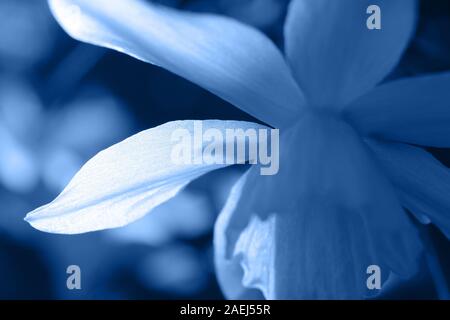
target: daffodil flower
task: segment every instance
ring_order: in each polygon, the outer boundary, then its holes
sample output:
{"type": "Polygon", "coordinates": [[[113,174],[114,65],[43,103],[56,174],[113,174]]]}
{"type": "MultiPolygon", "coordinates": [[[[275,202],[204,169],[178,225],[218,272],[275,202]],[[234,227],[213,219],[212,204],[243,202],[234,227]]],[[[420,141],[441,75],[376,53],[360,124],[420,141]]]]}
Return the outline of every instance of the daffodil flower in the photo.
{"type": "MultiPolygon", "coordinates": [[[[370,265],[378,265],[386,278],[391,273],[401,277],[409,277],[415,273],[422,246],[416,229],[404,208],[408,209],[423,222],[432,222],[449,237],[450,233],[450,175],[447,169],[419,146],[450,147],[450,72],[381,83],[399,61],[415,29],[417,2],[413,0],[377,0],[383,14],[382,30],[367,30],[366,25],[366,10],[372,1],[292,0],[285,24],[285,52],[284,56],[260,31],[226,17],[178,11],[138,0],[49,0],[51,10],[62,27],[75,39],[120,51],[146,62],[160,66],[201,86],[273,127],[280,128],[280,169],[277,175],[261,177],[258,165],[253,166],[236,184],[215,226],[215,256],[218,279],[227,298],[264,297],[268,299],[291,298],[362,298],[368,296],[366,269],[370,265]]],[[[174,121],[140,133],[98,154],[84,166],[67,187],[53,202],[27,215],[26,220],[37,229],[48,232],[72,234],[123,226],[141,217],[174,196],[193,179],[222,166],[218,165],[174,165],[170,160],[170,133],[177,128],[192,130],[192,121],[174,121]]],[[[258,124],[235,121],[204,120],[204,128],[261,128],[258,124]]]]}

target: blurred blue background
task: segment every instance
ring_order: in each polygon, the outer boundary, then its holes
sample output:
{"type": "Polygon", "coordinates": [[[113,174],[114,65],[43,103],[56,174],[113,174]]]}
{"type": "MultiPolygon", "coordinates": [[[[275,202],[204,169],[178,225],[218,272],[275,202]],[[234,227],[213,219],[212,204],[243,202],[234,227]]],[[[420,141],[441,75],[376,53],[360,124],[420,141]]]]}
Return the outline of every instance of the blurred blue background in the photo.
{"type": "MultiPolygon", "coordinates": [[[[189,119],[220,119],[253,120],[251,117],[195,85],[163,70],[115,52],[77,42],[68,37],[55,22],[44,0],[0,0],[0,299],[154,299],[214,299],[223,298],[214,275],[212,248],[212,229],[214,221],[226,198],[230,187],[243,169],[231,168],[212,173],[191,184],[180,196],[158,208],[152,215],[124,228],[74,236],[45,234],[31,228],[22,218],[27,212],[52,200],[62,189],[84,162],[102,149],[140,131],[172,120],[189,119]],[[73,264],[80,265],[82,272],[82,290],[69,291],[66,287],[66,267],[73,264]]],[[[450,69],[450,1],[422,0],[418,30],[406,54],[390,78],[402,77],[450,69]]],[[[282,27],[289,0],[159,0],[164,4],[184,10],[214,12],[234,17],[265,32],[278,46],[282,46],[282,27]]],[[[425,268],[412,282],[389,289],[384,298],[437,298],[431,277],[425,268]]],[[[434,228],[430,234],[443,270],[450,270],[450,246],[442,234],[434,228]]],[[[450,166],[450,151],[433,149],[433,154],[450,166]]]]}

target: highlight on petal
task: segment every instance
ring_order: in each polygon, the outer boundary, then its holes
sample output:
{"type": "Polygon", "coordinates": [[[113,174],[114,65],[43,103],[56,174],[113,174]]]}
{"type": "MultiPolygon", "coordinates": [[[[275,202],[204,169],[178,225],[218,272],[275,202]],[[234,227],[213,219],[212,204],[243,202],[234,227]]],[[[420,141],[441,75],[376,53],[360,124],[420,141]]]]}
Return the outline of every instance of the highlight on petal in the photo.
{"type": "MultiPolygon", "coordinates": [[[[101,152],[85,164],[59,196],[52,202],[28,214],[26,220],[38,230],[54,233],[74,234],[123,226],[140,218],[157,206],[173,197],[185,186],[191,181],[209,171],[225,166],[227,164],[175,163],[172,156],[175,145],[183,144],[188,149],[192,149],[192,155],[203,150],[209,143],[203,141],[198,144],[187,141],[174,141],[172,135],[177,130],[184,130],[194,137],[195,120],[170,122],[137,134],[101,152]]],[[[232,121],[207,120],[201,122],[204,130],[211,128],[219,130],[224,134],[226,129],[236,129],[261,128],[262,126],[248,122],[232,121]]],[[[234,145],[235,141],[229,141],[234,145]]]]}
{"type": "Polygon", "coordinates": [[[324,299],[365,298],[374,294],[366,288],[367,269],[371,264],[381,267],[382,280],[392,272],[402,277],[409,277],[417,271],[417,261],[422,248],[417,231],[398,201],[394,188],[379,170],[370,153],[354,131],[344,123],[337,120],[324,121],[305,117],[299,125],[286,134],[281,142],[282,148],[280,172],[274,176],[252,176],[252,171],[248,172],[247,180],[240,193],[245,194],[238,203],[225,210],[226,224],[218,222],[224,235],[215,235],[222,240],[216,242],[216,248],[220,244],[225,252],[222,266],[218,263],[218,271],[228,264],[236,267],[238,260],[241,265],[241,278],[244,285],[262,290],[266,299],[324,299]],[[246,225],[242,226],[242,221],[246,221],[246,225]]]}
{"type": "Polygon", "coordinates": [[[139,0],[116,1],[102,0],[48,0],[54,15],[63,28],[73,37],[78,40],[120,51],[139,59],[162,67],[187,79],[203,87],[254,116],[267,123],[277,126],[291,120],[303,104],[303,97],[281,54],[271,41],[255,29],[228,18],[207,14],[200,14],[178,11],[139,0]]]}
{"type": "Polygon", "coordinates": [[[275,231],[276,229],[276,214],[272,214],[267,220],[261,220],[258,215],[253,215],[248,225],[241,233],[235,247],[234,254],[240,259],[240,263],[244,273],[242,279],[242,283],[245,287],[250,288],[258,289],[262,292],[264,296],[269,298],[274,297],[274,293],[270,291],[274,287],[275,275],[274,269],[275,265],[274,256],[275,258],[275,244],[273,240],[276,239],[275,231]]]}
{"type": "Polygon", "coordinates": [[[316,106],[336,107],[344,105],[370,90],[390,72],[397,63],[406,47],[415,27],[417,0],[379,0],[375,2],[370,0],[346,1],[324,0],[292,0],[285,26],[285,45],[287,58],[297,80],[308,99],[316,106]],[[365,24],[370,15],[366,14],[368,6],[376,4],[381,8],[381,30],[369,30],[365,24]]]}
{"type": "MultiPolygon", "coordinates": [[[[247,181],[248,171],[239,179],[233,187],[226,203],[216,222],[214,230],[214,257],[217,279],[226,298],[231,299],[263,299],[262,292],[258,289],[244,286],[243,282],[244,272],[241,262],[241,257],[231,256],[228,254],[230,242],[227,236],[231,228],[237,237],[244,231],[245,225],[240,228],[235,225],[230,225],[231,218],[236,215],[235,221],[243,211],[238,210],[241,202],[246,197],[242,197],[243,193],[243,188],[247,181]]],[[[249,171],[255,171],[257,167],[252,167],[249,171]]]]}
{"type": "Polygon", "coordinates": [[[362,133],[385,139],[427,146],[442,147],[450,147],[450,72],[399,80],[382,85],[353,103],[345,111],[347,116],[356,128],[362,133]]]}
{"type": "Polygon", "coordinates": [[[377,156],[381,164],[398,191],[403,206],[410,210],[413,214],[427,217],[434,224],[450,239],[450,170],[442,164],[429,153],[421,148],[399,143],[393,143],[371,140],[367,142],[377,156]]]}

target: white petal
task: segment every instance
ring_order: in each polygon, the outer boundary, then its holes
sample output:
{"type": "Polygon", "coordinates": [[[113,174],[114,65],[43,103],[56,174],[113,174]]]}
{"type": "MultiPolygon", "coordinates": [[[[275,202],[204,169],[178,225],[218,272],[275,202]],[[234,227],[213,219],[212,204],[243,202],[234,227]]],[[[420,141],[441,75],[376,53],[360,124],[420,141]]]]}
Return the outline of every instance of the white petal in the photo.
{"type": "Polygon", "coordinates": [[[282,149],[279,174],[274,176],[256,176],[258,167],[252,168],[241,191],[243,195],[236,204],[224,211],[227,217],[221,229],[225,234],[217,244],[221,244],[225,252],[223,265],[219,265],[218,270],[227,265],[236,266],[236,261],[241,263],[241,277],[245,286],[261,289],[267,299],[318,299],[364,298],[374,293],[366,289],[367,267],[374,264],[380,266],[382,278],[386,278],[391,271],[403,277],[409,276],[417,271],[417,261],[422,247],[417,231],[400,205],[394,189],[379,169],[361,140],[351,127],[340,121],[305,117],[293,131],[288,131],[281,141],[282,149]]]}
{"type": "Polygon", "coordinates": [[[429,153],[421,148],[399,143],[392,143],[372,140],[368,143],[374,151],[381,163],[383,167],[398,190],[403,205],[419,218],[422,223],[429,223],[430,221],[443,231],[442,232],[450,239],[450,170],[442,164],[429,153]]]}
{"type": "Polygon", "coordinates": [[[237,233],[237,238],[244,228],[239,228],[229,224],[233,215],[238,215],[243,211],[240,211],[238,206],[245,197],[242,192],[243,188],[247,181],[249,171],[236,182],[231,191],[227,202],[219,216],[216,222],[214,232],[214,256],[217,278],[223,292],[226,297],[230,299],[259,299],[263,298],[262,293],[258,290],[244,286],[243,282],[244,271],[241,265],[241,257],[230,257],[228,253],[230,245],[227,235],[230,231],[237,233]]]}
{"type": "Polygon", "coordinates": [[[416,0],[363,0],[347,1],[325,0],[292,0],[285,27],[285,43],[287,58],[302,89],[313,104],[322,107],[336,107],[344,105],[371,89],[388,74],[397,63],[401,55],[405,49],[414,29],[416,14],[416,0]],[[369,30],[366,25],[366,21],[370,16],[366,13],[368,6],[376,4],[381,8],[381,30],[369,30]]]}
{"type": "Polygon", "coordinates": [[[228,18],[211,15],[182,12],[138,0],[117,1],[101,0],[49,0],[50,6],[56,18],[63,28],[73,37],[81,41],[118,50],[144,61],[158,65],[187,79],[205,88],[261,120],[273,125],[280,125],[292,119],[293,114],[298,113],[303,102],[303,96],[295,83],[281,54],[271,41],[255,29],[228,18]]]}
{"type": "MultiPolygon", "coordinates": [[[[181,142],[172,140],[172,133],[178,129],[186,129],[193,137],[194,133],[194,121],[175,121],[144,131],[125,140],[101,152],[87,163],[82,168],[65,189],[53,202],[28,214],[26,220],[34,227],[45,232],[72,234],[92,231],[123,226],[142,217],[152,209],[176,195],[182,188],[192,180],[207,172],[225,166],[220,164],[178,164],[174,162],[171,156],[174,146],[181,142]]],[[[241,128],[245,130],[249,128],[262,128],[258,125],[246,122],[232,121],[206,120],[201,122],[203,126],[203,132],[209,128],[214,128],[220,130],[224,133],[225,129],[241,128]]],[[[196,145],[192,142],[192,152],[201,151],[208,142],[203,141],[204,145],[196,145]]]]}
{"type": "Polygon", "coordinates": [[[435,74],[398,80],[380,86],[371,92],[352,103],[345,111],[355,127],[362,133],[379,137],[383,139],[435,147],[450,147],[450,71],[445,73],[435,74]]]}

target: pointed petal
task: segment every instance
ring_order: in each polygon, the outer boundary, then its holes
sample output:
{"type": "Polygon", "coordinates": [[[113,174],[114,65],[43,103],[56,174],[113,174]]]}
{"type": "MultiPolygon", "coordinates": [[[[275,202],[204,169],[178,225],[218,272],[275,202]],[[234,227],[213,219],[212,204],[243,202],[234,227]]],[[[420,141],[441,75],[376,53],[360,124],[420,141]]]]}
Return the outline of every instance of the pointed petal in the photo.
{"type": "Polygon", "coordinates": [[[292,0],[285,27],[285,43],[287,59],[301,88],[314,105],[323,106],[342,106],[370,90],[390,72],[397,63],[404,50],[414,29],[416,14],[416,0],[382,0],[376,1],[381,10],[381,30],[369,30],[366,25],[366,20],[370,17],[366,13],[369,6],[375,4],[369,0],[347,1],[323,0],[292,0]]]}
{"type": "Polygon", "coordinates": [[[367,267],[371,265],[380,265],[382,278],[386,278],[391,271],[403,277],[416,273],[416,260],[422,247],[416,230],[396,198],[395,190],[379,170],[365,147],[353,130],[341,121],[306,118],[281,140],[282,151],[279,174],[274,176],[252,176],[252,170],[242,191],[245,196],[235,207],[237,212],[230,217],[226,231],[229,262],[240,257],[245,285],[260,289],[268,299],[328,298],[363,298],[370,295],[366,287],[367,267]]]}
{"type": "Polygon", "coordinates": [[[112,4],[110,0],[49,0],[50,6],[54,15],[63,28],[74,38],[85,42],[118,50],[139,59],[162,67],[187,79],[203,87],[261,120],[274,125],[281,125],[299,111],[303,98],[281,54],[271,41],[255,29],[228,18],[212,15],[183,12],[138,0],[116,1],[112,4]]]}
{"type": "MultiPolygon", "coordinates": [[[[221,164],[214,164],[176,163],[171,156],[175,146],[182,143],[172,136],[178,129],[192,136],[194,141],[185,147],[192,150],[191,155],[201,151],[209,142],[202,141],[196,145],[194,136],[198,133],[196,125],[201,124],[203,132],[210,128],[220,129],[224,135],[226,129],[236,129],[261,128],[260,125],[246,122],[232,121],[208,120],[204,121],[175,121],[141,132],[101,152],[87,163],[83,167],[59,196],[51,203],[38,209],[27,215],[26,220],[38,230],[54,233],[74,234],[123,226],[140,218],[157,206],[173,197],[189,182],[207,172],[225,166],[221,164]]],[[[234,145],[234,141],[229,142],[234,145]]]]}
{"type": "Polygon", "coordinates": [[[356,101],[346,109],[347,116],[361,132],[390,140],[435,147],[450,147],[450,72],[400,80],[382,85],[356,101]]]}
{"type": "Polygon", "coordinates": [[[414,214],[427,217],[450,239],[450,170],[443,165],[428,152],[420,148],[404,144],[383,142],[374,140],[370,140],[369,145],[374,151],[391,180],[397,189],[403,205],[414,214]]]}

